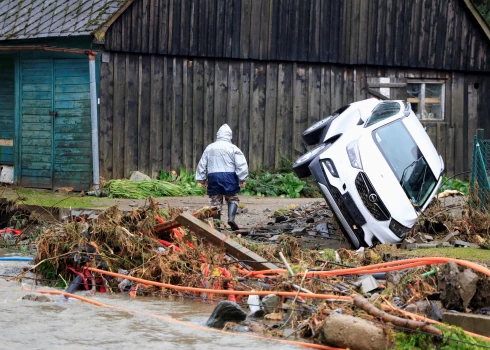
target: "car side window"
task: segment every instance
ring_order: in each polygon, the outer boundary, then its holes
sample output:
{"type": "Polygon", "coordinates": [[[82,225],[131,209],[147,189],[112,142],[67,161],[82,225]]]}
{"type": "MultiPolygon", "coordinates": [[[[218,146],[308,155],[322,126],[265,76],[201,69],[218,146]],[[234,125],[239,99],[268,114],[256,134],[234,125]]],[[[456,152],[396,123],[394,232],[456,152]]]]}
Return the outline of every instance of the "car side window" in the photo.
{"type": "Polygon", "coordinates": [[[368,127],[393,116],[400,112],[401,107],[399,103],[395,102],[384,102],[375,107],[371,115],[367,121],[365,127],[368,127]]]}

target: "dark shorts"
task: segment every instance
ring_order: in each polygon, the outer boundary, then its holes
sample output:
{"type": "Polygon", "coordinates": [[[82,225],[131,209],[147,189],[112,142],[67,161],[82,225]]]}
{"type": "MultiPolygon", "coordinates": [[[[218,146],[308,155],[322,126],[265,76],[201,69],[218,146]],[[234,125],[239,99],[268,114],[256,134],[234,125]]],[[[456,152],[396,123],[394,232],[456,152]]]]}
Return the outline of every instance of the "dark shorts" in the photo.
{"type": "Polygon", "coordinates": [[[224,198],[228,205],[229,204],[234,203],[238,205],[240,201],[238,195],[236,194],[226,195],[220,194],[216,194],[218,195],[211,195],[209,196],[209,200],[210,206],[215,206],[220,210],[222,209],[223,199],[224,198]]]}

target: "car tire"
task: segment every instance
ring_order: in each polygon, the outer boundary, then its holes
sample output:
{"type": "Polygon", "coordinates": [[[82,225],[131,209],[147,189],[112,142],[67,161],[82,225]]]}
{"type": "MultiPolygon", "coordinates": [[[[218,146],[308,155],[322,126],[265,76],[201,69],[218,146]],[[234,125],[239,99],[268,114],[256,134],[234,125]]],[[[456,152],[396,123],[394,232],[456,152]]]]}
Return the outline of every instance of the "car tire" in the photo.
{"type": "Polygon", "coordinates": [[[298,178],[303,178],[307,177],[311,175],[309,168],[309,166],[313,159],[325,149],[329,145],[325,144],[321,144],[305,153],[294,162],[292,167],[294,172],[298,178]]]}
{"type": "Polygon", "coordinates": [[[330,116],[328,117],[323,119],[319,121],[312,125],[303,132],[302,137],[304,142],[308,145],[314,145],[319,143],[326,127],[330,124],[333,118],[334,117],[330,116]]]}

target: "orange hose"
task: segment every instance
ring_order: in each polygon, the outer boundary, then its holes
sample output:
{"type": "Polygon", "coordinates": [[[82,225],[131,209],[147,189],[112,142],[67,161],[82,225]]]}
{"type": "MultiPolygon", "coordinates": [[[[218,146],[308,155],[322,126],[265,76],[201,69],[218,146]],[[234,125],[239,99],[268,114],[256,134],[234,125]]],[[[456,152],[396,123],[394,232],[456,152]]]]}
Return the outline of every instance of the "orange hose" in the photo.
{"type": "Polygon", "coordinates": [[[275,294],[281,296],[288,296],[295,297],[295,296],[307,298],[330,299],[338,301],[345,301],[352,302],[352,298],[347,296],[342,296],[323,294],[316,294],[276,291],[248,291],[226,290],[220,290],[180,286],[164,283],[147,280],[125,275],[89,267],[88,270],[105,275],[122,278],[149,285],[182,291],[217,294],[250,295],[259,295],[265,296],[271,294],[275,294]]]}
{"type": "Polygon", "coordinates": [[[331,347],[324,345],[288,340],[284,339],[272,338],[251,334],[230,332],[207,327],[200,326],[184,321],[174,319],[170,317],[160,315],[132,309],[106,304],[73,294],[60,291],[39,290],[39,293],[43,294],[62,295],[80,300],[96,306],[104,307],[121,310],[122,311],[140,314],[160,319],[198,329],[236,336],[243,336],[251,338],[267,340],[306,347],[323,350],[343,350],[345,349],[331,347]]]}
{"type": "MultiPolygon", "coordinates": [[[[459,265],[474,269],[474,270],[490,276],[490,270],[478,264],[472,262],[450,258],[442,257],[429,257],[425,258],[420,258],[406,259],[367,266],[352,268],[335,270],[321,271],[311,271],[307,272],[306,276],[334,276],[352,274],[367,274],[379,272],[385,272],[432,264],[439,264],[451,262],[454,262],[459,265]]],[[[285,273],[288,271],[280,268],[275,270],[263,270],[255,271],[249,276],[253,277],[260,274],[280,274],[285,273]]],[[[296,275],[301,276],[301,272],[296,275]]]]}

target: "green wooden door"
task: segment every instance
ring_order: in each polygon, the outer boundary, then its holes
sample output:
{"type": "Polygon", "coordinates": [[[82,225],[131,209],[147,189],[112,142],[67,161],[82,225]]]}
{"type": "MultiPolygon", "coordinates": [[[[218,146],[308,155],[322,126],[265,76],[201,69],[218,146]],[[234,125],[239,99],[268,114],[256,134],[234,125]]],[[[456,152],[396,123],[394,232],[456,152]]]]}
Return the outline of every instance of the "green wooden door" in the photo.
{"type": "Polygon", "coordinates": [[[54,121],[54,159],[53,188],[70,186],[78,190],[89,190],[92,181],[91,140],[90,82],[89,77],[89,63],[87,58],[81,59],[54,60],[54,110],[56,114],[54,121]]]}
{"type": "Polygon", "coordinates": [[[0,56],[0,165],[14,165],[13,150],[14,129],[15,111],[15,67],[14,58],[9,56],[0,56]]]}
{"type": "Polygon", "coordinates": [[[61,187],[73,187],[77,190],[88,189],[91,183],[91,152],[89,76],[88,61],[85,57],[81,59],[27,59],[21,61],[21,172],[20,181],[22,186],[55,189],[61,187]]]}

